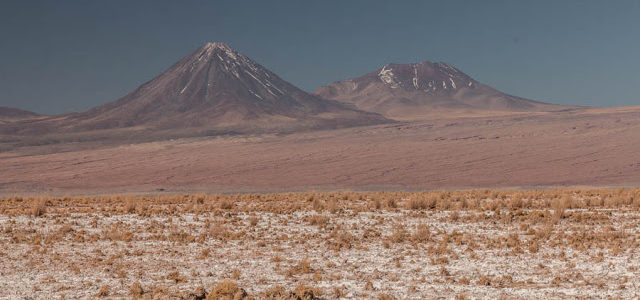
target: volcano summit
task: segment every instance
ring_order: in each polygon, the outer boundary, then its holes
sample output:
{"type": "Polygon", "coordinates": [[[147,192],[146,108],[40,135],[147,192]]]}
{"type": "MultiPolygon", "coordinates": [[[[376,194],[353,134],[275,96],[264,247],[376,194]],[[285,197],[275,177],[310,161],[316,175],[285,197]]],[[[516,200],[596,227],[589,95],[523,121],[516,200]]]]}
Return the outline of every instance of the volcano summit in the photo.
{"type": "Polygon", "coordinates": [[[285,81],[272,72],[231,48],[225,43],[206,43],[190,55],[182,59],[167,70],[131,93],[116,101],[73,116],[69,120],[74,127],[84,129],[104,129],[122,127],[134,127],[177,128],[200,127],[249,133],[253,131],[290,130],[310,128],[327,128],[344,127],[382,123],[387,121],[379,115],[360,111],[334,101],[328,101],[307,93],[285,81]]]}
{"type": "Polygon", "coordinates": [[[409,119],[447,112],[452,113],[511,112],[518,111],[522,112],[559,110],[567,107],[530,100],[506,94],[479,82],[454,67],[442,62],[434,63],[426,61],[421,63],[407,64],[388,64],[377,70],[357,78],[335,82],[316,90],[315,94],[323,98],[336,100],[351,104],[362,110],[380,113],[387,117],[399,119],[409,119]]]}

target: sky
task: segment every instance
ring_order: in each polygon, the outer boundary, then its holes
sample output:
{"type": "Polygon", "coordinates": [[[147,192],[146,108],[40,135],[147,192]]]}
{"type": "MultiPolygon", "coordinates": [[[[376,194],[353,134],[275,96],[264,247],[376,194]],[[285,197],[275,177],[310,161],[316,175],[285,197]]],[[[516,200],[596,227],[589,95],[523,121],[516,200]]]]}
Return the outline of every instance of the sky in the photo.
{"type": "Polygon", "coordinates": [[[359,76],[377,69],[388,63],[411,63],[429,60],[449,63],[481,82],[513,95],[560,104],[602,106],[640,105],[640,1],[490,1],[377,1],[373,0],[273,1],[158,1],[40,1],[0,0],[0,106],[15,107],[46,114],[57,114],[83,110],[118,99],[155,76],[206,42],[223,41],[300,88],[309,91],[332,82],[359,76]]]}

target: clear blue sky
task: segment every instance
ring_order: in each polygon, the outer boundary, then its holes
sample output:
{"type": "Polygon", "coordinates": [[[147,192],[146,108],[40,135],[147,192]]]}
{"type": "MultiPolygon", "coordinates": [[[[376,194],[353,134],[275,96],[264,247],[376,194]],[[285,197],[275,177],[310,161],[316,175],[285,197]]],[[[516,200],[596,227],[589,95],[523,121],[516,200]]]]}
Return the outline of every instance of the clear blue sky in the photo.
{"type": "Polygon", "coordinates": [[[44,113],[59,113],[82,110],[117,99],[158,74],[176,61],[207,41],[224,41],[299,87],[311,91],[321,85],[367,73],[389,62],[443,61],[452,64],[476,79],[511,94],[553,103],[604,106],[640,105],[640,1],[327,1],[239,1],[38,1],[6,0],[0,2],[0,106],[12,106],[44,113]]]}

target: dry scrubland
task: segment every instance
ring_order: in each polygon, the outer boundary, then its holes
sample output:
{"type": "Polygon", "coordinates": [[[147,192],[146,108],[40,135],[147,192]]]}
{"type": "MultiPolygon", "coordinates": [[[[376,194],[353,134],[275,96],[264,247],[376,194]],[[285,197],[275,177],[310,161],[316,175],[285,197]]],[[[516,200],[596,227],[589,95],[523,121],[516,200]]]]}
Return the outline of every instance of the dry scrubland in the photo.
{"type": "Polygon", "coordinates": [[[640,226],[640,189],[610,190],[476,191],[430,192],[363,192],[218,195],[66,197],[5,197],[0,203],[0,298],[50,298],[107,297],[213,299],[294,299],[375,298],[379,299],[468,298],[637,298],[640,290],[639,230],[640,226]]]}

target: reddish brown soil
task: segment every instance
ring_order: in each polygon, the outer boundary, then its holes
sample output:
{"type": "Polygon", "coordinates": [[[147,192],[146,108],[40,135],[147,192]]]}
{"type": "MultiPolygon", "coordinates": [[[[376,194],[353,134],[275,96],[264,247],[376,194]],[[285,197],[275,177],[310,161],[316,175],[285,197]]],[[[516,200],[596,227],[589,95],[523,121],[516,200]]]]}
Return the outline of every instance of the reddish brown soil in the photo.
{"type": "MultiPolygon", "coordinates": [[[[24,192],[141,192],[162,189],[169,191],[199,190],[204,191],[251,191],[324,189],[437,188],[552,186],[588,185],[595,186],[640,185],[640,107],[582,110],[570,112],[497,116],[446,118],[416,122],[294,134],[285,136],[267,136],[188,139],[69,151],[61,153],[39,154],[51,150],[45,146],[0,153],[0,191],[5,193],[24,192]]],[[[77,145],[68,149],[81,149],[82,145],[77,145]]]]}

